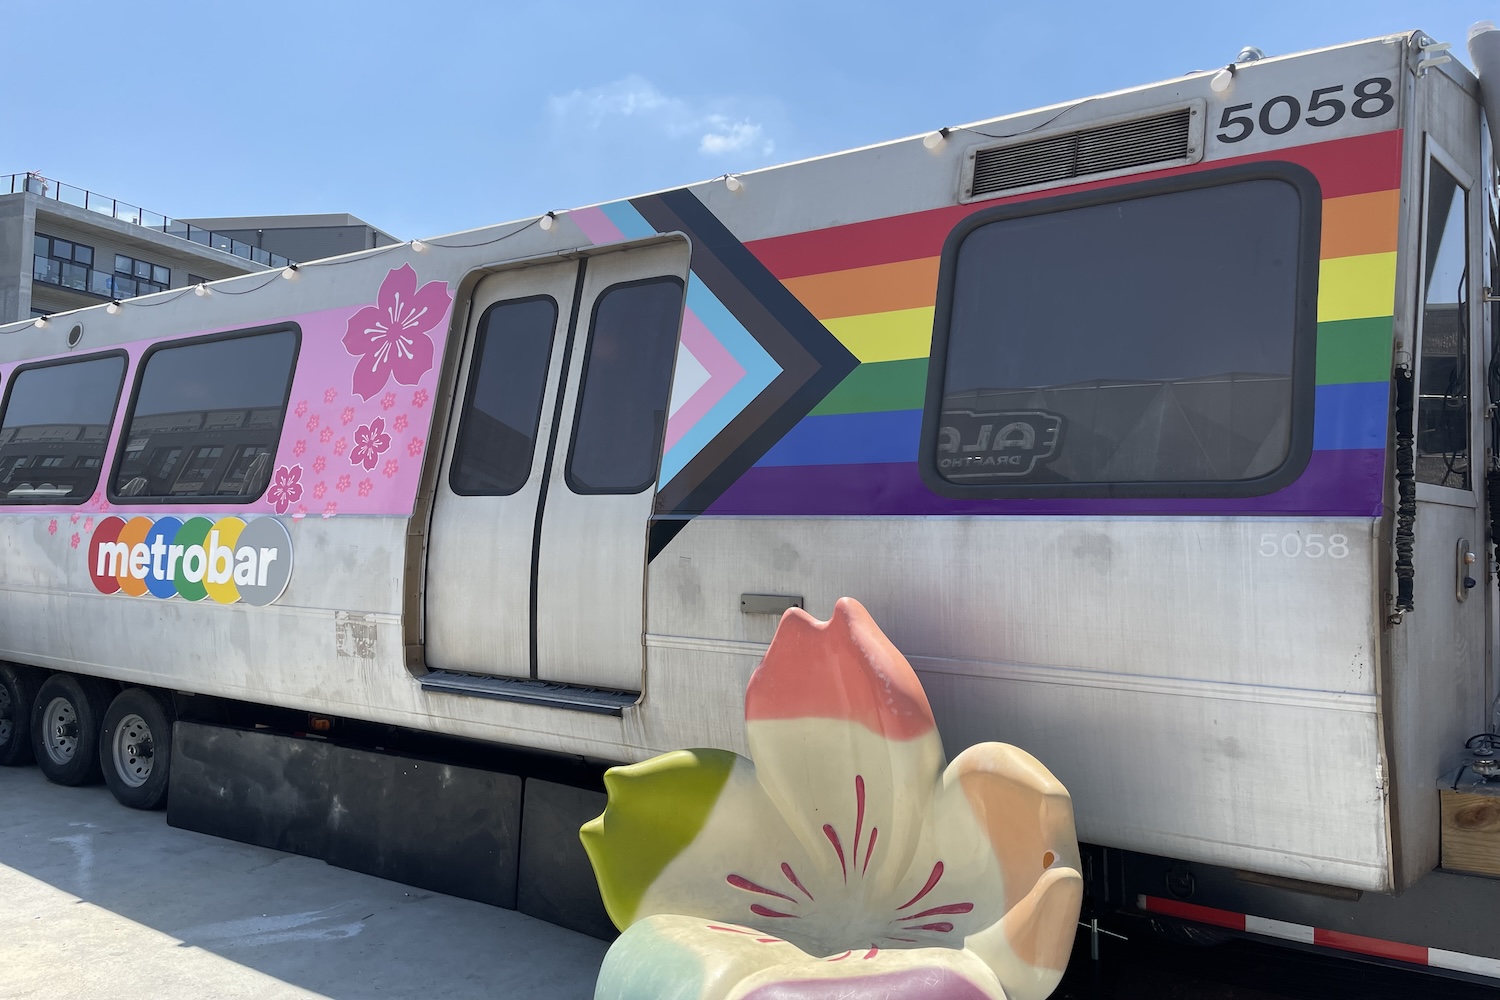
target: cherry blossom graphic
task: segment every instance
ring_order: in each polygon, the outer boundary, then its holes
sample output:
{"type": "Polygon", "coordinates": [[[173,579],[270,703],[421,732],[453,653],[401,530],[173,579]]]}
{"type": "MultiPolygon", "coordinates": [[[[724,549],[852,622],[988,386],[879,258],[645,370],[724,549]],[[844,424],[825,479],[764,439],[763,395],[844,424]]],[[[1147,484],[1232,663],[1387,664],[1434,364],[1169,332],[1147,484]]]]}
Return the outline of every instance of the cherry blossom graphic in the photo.
{"type": "Polygon", "coordinates": [[[70,516],[70,524],[76,525],[80,519],[80,515],[75,513],[70,516]]]}
{"type": "Polygon", "coordinates": [[[75,549],[79,547],[81,540],[81,535],[75,531],[71,536],[70,541],[71,547],[75,549]]]}
{"type": "Polygon", "coordinates": [[[372,491],[374,485],[372,480],[368,479],[364,479],[359,482],[357,489],[359,497],[368,497],[372,491]]]}
{"type": "Polygon", "coordinates": [[[325,494],[327,489],[325,481],[319,481],[314,486],[312,491],[314,499],[321,500],[325,494]]]}
{"type": "Polygon", "coordinates": [[[332,403],[337,397],[338,393],[335,388],[329,387],[331,388],[326,389],[323,397],[325,404],[332,403]]]}
{"type": "Polygon", "coordinates": [[[384,476],[388,478],[394,477],[397,473],[399,468],[397,460],[391,459],[386,461],[385,465],[382,471],[384,476]]]}
{"type": "Polygon", "coordinates": [[[385,420],[377,416],[367,425],[360,425],[354,433],[355,445],[350,452],[350,462],[354,465],[361,466],[367,470],[373,470],[377,464],[378,456],[391,447],[391,438],[385,431],[385,420]]]}
{"type": "Polygon", "coordinates": [[[396,397],[394,393],[387,392],[382,398],[381,403],[382,409],[387,410],[391,409],[396,404],[396,397]]]}
{"type": "Polygon", "coordinates": [[[282,466],[276,469],[272,483],[267,492],[267,500],[278,514],[284,514],[291,505],[296,503],[301,499],[303,488],[300,479],[303,469],[299,463],[290,467],[282,466]]]}
{"type": "Polygon", "coordinates": [[[420,455],[423,449],[423,440],[419,437],[413,437],[409,442],[407,449],[410,456],[413,457],[420,455]]]}
{"type": "Polygon", "coordinates": [[[48,527],[48,531],[49,535],[56,535],[58,528],[58,522],[56,518],[50,520],[48,527]]]}
{"type": "Polygon", "coordinates": [[[340,418],[341,424],[348,425],[354,419],[355,413],[354,407],[350,406],[343,409],[340,418]]]}
{"type": "Polygon", "coordinates": [[[299,401],[294,409],[294,414],[299,418],[305,416],[308,410],[308,402],[305,400],[299,401]]]}
{"type": "Polygon", "coordinates": [[[403,413],[395,417],[393,424],[394,430],[399,433],[405,430],[409,424],[407,415],[403,413]]]}
{"type": "Polygon", "coordinates": [[[351,476],[347,474],[339,475],[339,477],[334,488],[341,493],[347,491],[351,484],[351,476]]]}
{"type": "Polygon", "coordinates": [[[426,389],[419,388],[414,392],[411,403],[414,407],[421,408],[425,406],[429,399],[429,395],[426,389]]]}
{"type": "Polygon", "coordinates": [[[305,453],[307,445],[305,439],[299,439],[294,443],[293,450],[293,455],[299,457],[305,453]]]}
{"type": "Polygon", "coordinates": [[[307,422],[307,428],[309,432],[317,430],[320,424],[320,416],[314,412],[309,418],[307,422]]]}
{"type": "Polygon", "coordinates": [[[313,459],[312,469],[314,473],[321,472],[328,467],[328,460],[320,454],[317,458],[313,459]]]}
{"type": "Polygon", "coordinates": [[[296,511],[292,516],[294,520],[300,520],[306,517],[308,510],[307,505],[298,505],[296,511]]]}
{"type": "Polygon", "coordinates": [[[335,457],[341,457],[344,453],[347,447],[347,440],[341,437],[335,444],[333,449],[335,457]]]}
{"type": "Polygon", "coordinates": [[[334,432],[331,427],[324,427],[319,434],[320,443],[327,444],[332,438],[334,432]]]}
{"type": "Polygon", "coordinates": [[[94,518],[92,516],[85,518],[83,529],[86,532],[91,531],[94,523],[94,518]]]}
{"type": "Polygon", "coordinates": [[[409,263],[389,272],[381,284],[375,305],[362,308],[350,318],[342,342],[347,352],[360,359],[355,368],[351,386],[353,393],[368,401],[392,379],[399,385],[414,385],[433,365],[435,348],[428,332],[440,324],[453,300],[444,281],[432,281],[418,287],[417,274],[409,263]]]}
{"type": "Polygon", "coordinates": [[[338,506],[336,501],[330,501],[325,507],[323,514],[321,515],[324,519],[328,519],[336,515],[338,506]]]}

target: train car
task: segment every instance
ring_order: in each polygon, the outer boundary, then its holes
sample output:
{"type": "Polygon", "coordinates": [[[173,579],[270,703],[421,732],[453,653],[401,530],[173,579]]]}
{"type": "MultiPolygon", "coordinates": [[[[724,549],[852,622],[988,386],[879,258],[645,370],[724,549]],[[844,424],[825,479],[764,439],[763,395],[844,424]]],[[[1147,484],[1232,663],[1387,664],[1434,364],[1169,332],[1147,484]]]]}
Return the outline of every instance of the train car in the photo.
{"type": "Polygon", "coordinates": [[[195,755],[225,730],[411,733],[561,756],[596,768],[690,745],[740,750],[743,687],[788,606],[826,616],[840,595],[860,599],[921,673],[951,752],[988,738],[1019,743],[1042,759],[1072,791],[1096,904],[1247,928],[1313,942],[1313,927],[1448,955],[1465,971],[1500,976],[1500,944],[1448,917],[1454,899],[1496,900],[1490,881],[1439,872],[1438,778],[1462,763],[1465,738],[1493,727],[1497,603],[1485,476],[1495,465],[1492,334],[1493,168],[1477,79],[1420,31],[1279,58],[1248,51],[1222,68],[845,152],[617,201],[128,300],[0,329],[0,760],[35,759],[54,781],[86,781],[98,767],[127,804],[152,805],[194,791],[170,719],[192,715],[195,755]]]}

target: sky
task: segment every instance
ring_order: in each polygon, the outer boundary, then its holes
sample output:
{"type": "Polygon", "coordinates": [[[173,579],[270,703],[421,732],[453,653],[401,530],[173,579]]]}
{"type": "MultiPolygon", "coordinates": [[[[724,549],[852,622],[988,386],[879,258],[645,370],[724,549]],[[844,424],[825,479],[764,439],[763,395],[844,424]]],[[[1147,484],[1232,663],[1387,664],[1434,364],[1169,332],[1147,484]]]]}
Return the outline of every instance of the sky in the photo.
{"type": "Polygon", "coordinates": [[[0,0],[11,96],[0,104],[0,175],[29,170],[176,218],[348,212],[402,239],[425,237],[629,196],[1220,67],[1250,43],[1272,56],[1418,28],[1446,42],[1465,63],[1467,27],[1478,19],[1500,20],[1500,0],[1287,0],[1127,3],[1092,0],[841,2],[809,0],[600,1],[321,0],[137,0],[126,15],[118,3],[0,0]]]}

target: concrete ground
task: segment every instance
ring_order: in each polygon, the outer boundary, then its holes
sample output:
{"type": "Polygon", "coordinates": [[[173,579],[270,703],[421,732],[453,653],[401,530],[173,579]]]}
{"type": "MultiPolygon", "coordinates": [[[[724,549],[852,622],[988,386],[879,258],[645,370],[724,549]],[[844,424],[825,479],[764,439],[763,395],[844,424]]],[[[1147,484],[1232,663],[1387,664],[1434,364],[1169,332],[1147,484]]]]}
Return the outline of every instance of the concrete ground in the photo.
{"type": "Polygon", "coordinates": [[[170,828],[161,812],[139,812],[119,806],[104,787],[66,788],[51,785],[33,768],[0,768],[0,996],[9,1000],[96,1000],[115,997],[160,1000],[326,998],[345,1000],[367,998],[584,1000],[590,996],[606,943],[517,913],[335,868],[323,862],[170,828]]]}

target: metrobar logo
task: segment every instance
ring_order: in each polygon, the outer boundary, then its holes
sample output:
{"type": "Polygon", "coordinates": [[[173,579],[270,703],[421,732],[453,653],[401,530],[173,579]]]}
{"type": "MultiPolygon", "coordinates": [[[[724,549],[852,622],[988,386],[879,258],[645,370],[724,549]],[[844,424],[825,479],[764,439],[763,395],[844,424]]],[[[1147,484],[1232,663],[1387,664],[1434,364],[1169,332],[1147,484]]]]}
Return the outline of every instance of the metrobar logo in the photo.
{"type": "Polygon", "coordinates": [[[101,593],[201,601],[207,598],[221,604],[269,605],[280,597],[288,585],[292,568],[292,543],[285,526],[276,518],[264,517],[246,521],[234,516],[218,519],[137,516],[128,520],[109,516],[98,523],[90,538],[87,555],[90,578],[101,593]]]}

